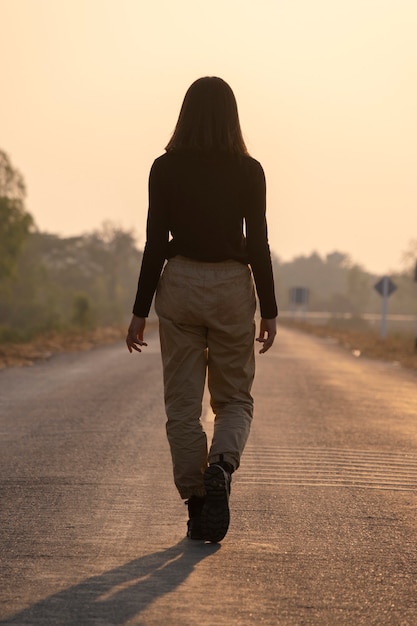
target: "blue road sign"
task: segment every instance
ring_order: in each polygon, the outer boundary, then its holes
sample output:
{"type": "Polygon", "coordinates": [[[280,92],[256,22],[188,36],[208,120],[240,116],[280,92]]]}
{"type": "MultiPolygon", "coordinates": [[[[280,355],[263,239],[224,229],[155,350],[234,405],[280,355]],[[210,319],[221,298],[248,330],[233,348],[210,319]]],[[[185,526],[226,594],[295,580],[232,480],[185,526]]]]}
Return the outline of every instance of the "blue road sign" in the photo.
{"type": "Polygon", "coordinates": [[[291,304],[296,305],[305,305],[308,303],[309,295],[309,289],[304,287],[294,287],[290,289],[290,300],[291,304]]]}

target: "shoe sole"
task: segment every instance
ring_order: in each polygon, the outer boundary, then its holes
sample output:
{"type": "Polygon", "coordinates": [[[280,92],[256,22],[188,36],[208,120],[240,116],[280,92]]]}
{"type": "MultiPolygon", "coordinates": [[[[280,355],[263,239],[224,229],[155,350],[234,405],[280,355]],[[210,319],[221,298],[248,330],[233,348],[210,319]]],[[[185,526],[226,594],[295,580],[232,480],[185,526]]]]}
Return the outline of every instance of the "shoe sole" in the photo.
{"type": "Polygon", "coordinates": [[[222,540],[227,533],[230,521],[229,500],[229,481],[226,473],[221,466],[213,465],[206,469],[204,476],[204,483],[206,491],[206,500],[202,510],[201,519],[201,523],[202,535],[205,540],[216,543],[222,540]]]}

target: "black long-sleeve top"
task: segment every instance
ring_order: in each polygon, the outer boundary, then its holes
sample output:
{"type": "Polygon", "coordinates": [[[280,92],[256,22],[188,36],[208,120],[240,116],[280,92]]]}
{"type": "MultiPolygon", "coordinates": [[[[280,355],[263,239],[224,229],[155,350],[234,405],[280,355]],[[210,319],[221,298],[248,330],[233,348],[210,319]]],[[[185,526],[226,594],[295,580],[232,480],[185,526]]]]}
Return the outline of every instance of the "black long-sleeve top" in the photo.
{"type": "Polygon", "coordinates": [[[264,172],[259,162],[248,156],[239,157],[225,154],[210,154],[191,152],[168,152],[155,160],[152,166],[149,179],[149,207],[147,223],[147,235],[133,313],[140,317],[148,317],[152,300],[165,260],[178,255],[204,262],[218,262],[232,259],[251,266],[260,304],[261,316],[268,319],[276,317],[277,312],[270,252],[267,235],[266,210],[266,188],[264,172]]]}

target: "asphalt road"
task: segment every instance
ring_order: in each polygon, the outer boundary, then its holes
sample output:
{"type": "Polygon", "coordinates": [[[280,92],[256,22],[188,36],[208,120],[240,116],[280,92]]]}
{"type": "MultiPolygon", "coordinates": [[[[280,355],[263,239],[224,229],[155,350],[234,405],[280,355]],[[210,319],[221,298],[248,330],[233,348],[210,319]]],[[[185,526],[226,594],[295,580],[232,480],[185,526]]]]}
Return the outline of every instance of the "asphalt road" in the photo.
{"type": "MultiPolygon", "coordinates": [[[[273,625],[417,625],[417,376],[392,365],[358,359],[329,342],[282,329],[273,350],[257,358],[258,371],[255,386],[256,415],[250,440],[232,486],[230,532],[219,546],[185,539],[186,509],[173,487],[169,453],[165,437],[160,358],[157,337],[150,337],[146,355],[129,355],[122,344],[77,354],[60,355],[31,367],[0,371],[0,407],[1,561],[0,624],[56,626],[156,625],[205,626],[268,624],[273,625]]],[[[212,416],[205,408],[204,421],[210,433],[212,416]]]]}

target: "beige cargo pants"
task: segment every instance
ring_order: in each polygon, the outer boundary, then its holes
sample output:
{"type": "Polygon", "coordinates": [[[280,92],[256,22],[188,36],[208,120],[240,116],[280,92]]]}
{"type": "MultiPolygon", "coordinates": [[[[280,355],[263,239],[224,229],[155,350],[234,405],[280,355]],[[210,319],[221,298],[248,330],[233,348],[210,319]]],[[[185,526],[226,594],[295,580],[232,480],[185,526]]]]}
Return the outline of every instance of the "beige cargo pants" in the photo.
{"type": "Polygon", "coordinates": [[[167,262],[159,282],[155,304],[159,322],[164,381],[164,394],[167,419],[166,427],[173,463],[174,480],[181,497],[185,499],[193,495],[204,495],[203,474],[208,463],[218,462],[222,459],[237,469],[249,434],[253,413],[253,399],[250,393],[254,375],[255,294],[250,268],[235,261],[215,263],[203,263],[177,256],[167,262]],[[202,400],[207,372],[211,404],[215,417],[213,440],[208,452],[207,439],[201,423],[202,400]]]}

